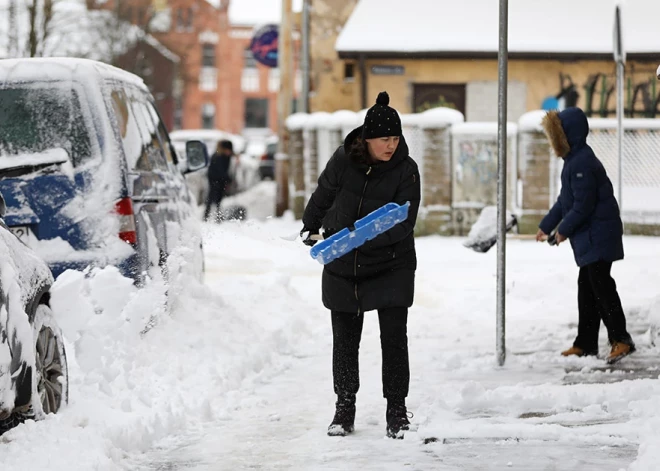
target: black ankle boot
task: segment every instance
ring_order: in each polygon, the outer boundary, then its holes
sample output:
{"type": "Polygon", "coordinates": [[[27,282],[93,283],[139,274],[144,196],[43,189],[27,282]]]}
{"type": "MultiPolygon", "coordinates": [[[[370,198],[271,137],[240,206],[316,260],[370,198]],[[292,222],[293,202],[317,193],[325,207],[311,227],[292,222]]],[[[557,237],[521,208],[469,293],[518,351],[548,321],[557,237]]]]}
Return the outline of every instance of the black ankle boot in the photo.
{"type": "Polygon", "coordinates": [[[410,422],[408,416],[412,417],[412,413],[408,413],[405,403],[405,399],[388,399],[386,414],[386,419],[387,425],[386,430],[388,438],[403,439],[404,437],[404,431],[409,430],[410,422]]]}
{"type": "Polygon", "coordinates": [[[356,399],[355,395],[338,396],[336,404],[336,411],[332,422],[328,428],[328,436],[345,436],[354,431],[354,425],[356,409],[355,405],[356,399]]]}

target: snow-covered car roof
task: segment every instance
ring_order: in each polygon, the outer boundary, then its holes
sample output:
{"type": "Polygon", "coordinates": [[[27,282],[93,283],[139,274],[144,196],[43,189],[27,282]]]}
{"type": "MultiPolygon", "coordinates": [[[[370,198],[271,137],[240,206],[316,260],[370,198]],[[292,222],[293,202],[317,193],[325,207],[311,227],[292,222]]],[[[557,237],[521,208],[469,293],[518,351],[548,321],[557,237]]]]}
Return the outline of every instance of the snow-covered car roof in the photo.
{"type": "Polygon", "coordinates": [[[62,81],[73,80],[82,81],[86,78],[105,79],[111,79],[128,82],[147,91],[146,86],[141,78],[133,74],[113,66],[100,62],[86,59],[74,58],[20,58],[16,59],[6,59],[0,60],[0,82],[19,82],[43,80],[54,81],[62,81]]]}

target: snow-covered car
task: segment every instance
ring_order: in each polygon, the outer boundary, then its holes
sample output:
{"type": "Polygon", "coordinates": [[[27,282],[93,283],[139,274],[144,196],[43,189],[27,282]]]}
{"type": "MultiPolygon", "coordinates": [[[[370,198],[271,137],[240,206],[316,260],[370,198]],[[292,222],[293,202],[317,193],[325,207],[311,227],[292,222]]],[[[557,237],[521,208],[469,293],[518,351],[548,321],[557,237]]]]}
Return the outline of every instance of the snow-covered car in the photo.
{"type": "Polygon", "coordinates": [[[274,180],[275,178],[275,154],[277,153],[278,141],[278,137],[274,137],[267,140],[264,152],[260,157],[259,162],[259,175],[261,180],[269,179],[274,180]]]}
{"type": "MultiPolygon", "coordinates": [[[[234,194],[252,187],[256,182],[257,167],[253,159],[245,153],[246,141],[243,137],[216,129],[187,129],[170,132],[170,138],[179,156],[185,156],[185,143],[191,140],[196,140],[204,142],[210,156],[214,153],[219,142],[223,140],[228,140],[232,142],[236,156],[229,171],[234,179],[234,185],[229,189],[228,194],[234,194]]],[[[196,198],[198,204],[204,204],[208,193],[208,180],[206,171],[200,171],[186,176],[188,183],[196,198]]]]}
{"type": "Polygon", "coordinates": [[[83,59],[40,58],[0,60],[0,189],[7,203],[6,225],[45,260],[56,277],[66,269],[83,270],[89,267],[117,266],[122,274],[142,284],[149,274],[160,271],[167,274],[165,267],[169,256],[177,248],[186,249],[188,266],[195,276],[202,277],[203,257],[200,226],[193,197],[183,175],[203,169],[208,165],[208,156],[203,142],[188,142],[187,160],[181,165],[149,91],[140,77],[106,64],[83,59]]]}
{"type": "MultiPolygon", "coordinates": [[[[49,290],[54,281],[48,265],[10,231],[0,218],[0,434],[27,419],[39,419],[50,413],[56,413],[68,400],[68,374],[65,350],[62,335],[49,306],[49,290]]],[[[4,202],[0,194],[0,217],[4,217],[4,202]]]]}

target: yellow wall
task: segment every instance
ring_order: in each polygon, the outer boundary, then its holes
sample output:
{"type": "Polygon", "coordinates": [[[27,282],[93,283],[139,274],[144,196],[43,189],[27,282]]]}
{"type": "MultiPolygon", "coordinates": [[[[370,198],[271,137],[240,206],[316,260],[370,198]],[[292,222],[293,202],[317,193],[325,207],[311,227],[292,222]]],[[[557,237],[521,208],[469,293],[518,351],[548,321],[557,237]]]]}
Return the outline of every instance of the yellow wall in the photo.
{"type": "MultiPolygon", "coordinates": [[[[472,81],[497,81],[497,60],[440,59],[382,60],[366,60],[368,79],[367,107],[372,105],[379,91],[387,90],[391,98],[391,105],[404,113],[412,112],[413,83],[426,83],[465,84],[472,81]],[[397,65],[405,67],[405,75],[373,75],[369,72],[372,65],[397,65]]],[[[538,109],[546,97],[558,94],[560,89],[560,73],[570,75],[580,95],[578,106],[585,107],[585,94],[584,85],[591,74],[602,73],[608,74],[609,85],[613,84],[615,69],[614,63],[610,61],[581,61],[565,62],[553,60],[510,60],[509,65],[509,80],[523,82],[527,87],[527,111],[538,109]]],[[[320,88],[313,102],[312,111],[333,111],[343,108],[358,110],[361,105],[359,68],[356,61],[356,70],[358,74],[353,84],[343,84],[343,61],[338,59],[334,65],[328,68],[326,82],[335,84],[338,88],[330,86],[320,88]],[[350,98],[345,96],[347,92],[351,94],[350,98]]],[[[627,73],[636,72],[632,75],[636,84],[653,78],[657,64],[643,63],[627,63],[627,73]]],[[[597,108],[601,96],[595,95],[593,108],[597,108]]],[[[614,108],[614,95],[610,102],[610,108],[614,108]]]]}
{"type": "Polygon", "coordinates": [[[348,19],[357,3],[357,0],[313,0],[313,6],[310,17],[310,61],[311,71],[310,75],[311,83],[310,111],[335,111],[341,109],[352,109],[356,104],[355,100],[359,100],[359,95],[355,97],[359,91],[359,82],[345,82],[344,77],[344,61],[340,61],[335,50],[335,45],[339,32],[348,19]]]}

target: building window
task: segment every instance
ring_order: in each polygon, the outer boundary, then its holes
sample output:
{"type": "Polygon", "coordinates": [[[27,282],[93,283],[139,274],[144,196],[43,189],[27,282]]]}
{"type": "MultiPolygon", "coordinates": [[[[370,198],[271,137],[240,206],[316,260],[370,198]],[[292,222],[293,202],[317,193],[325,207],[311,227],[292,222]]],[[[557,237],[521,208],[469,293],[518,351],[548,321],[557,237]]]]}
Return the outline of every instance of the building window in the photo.
{"type": "Polygon", "coordinates": [[[270,68],[269,71],[268,84],[268,88],[269,92],[274,93],[278,92],[280,89],[280,72],[278,68],[270,68]]]}
{"type": "Polygon", "coordinates": [[[242,73],[241,82],[241,88],[243,92],[256,92],[260,91],[260,77],[258,69],[243,69],[242,73]]]}
{"type": "Polygon", "coordinates": [[[185,25],[184,22],[183,13],[183,9],[178,7],[177,11],[176,26],[176,31],[180,31],[184,30],[185,25]]]}
{"type": "Polygon", "coordinates": [[[192,8],[188,8],[187,11],[188,15],[187,16],[187,20],[186,24],[188,32],[193,30],[193,10],[192,8]]]}
{"type": "Polygon", "coordinates": [[[174,120],[173,127],[175,130],[182,129],[183,125],[183,101],[180,96],[175,98],[174,105],[174,120]]]}
{"type": "Polygon", "coordinates": [[[348,82],[350,82],[354,81],[355,77],[355,65],[356,64],[347,62],[345,63],[344,64],[344,80],[348,82]]]}
{"type": "Polygon", "coordinates": [[[246,48],[244,51],[244,68],[247,69],[255,69],[257,66],[257,62],[253,55],[253,54],[250,48],[246,48]]]}
{"type": "Polygon", "coordinates": [[[249,98],[245,100],[245,128],[264,128],[268,127],[268,121],[269,101],[268,99],[254,98],[249,98]]]}
{"type": "Polygon", "coordinates": [[[202,129],[215,129],[215,105],[211,103],[206,103],[202,105],[202,129]]]}
{"type": "Polygon", "coordinates": [[[199,87],[200,91],[211,92],[217,90],[217,84],[218,80],[217,73],[217,69],[213,67],[203,67],[200,71],[199,82],[199,87]]]}
{"type": "Polygon", "coordinates": [[[215,55],[215,45],[211,44],[202,44],[202,67],[215,67],[216,56],[215,55]]]}

